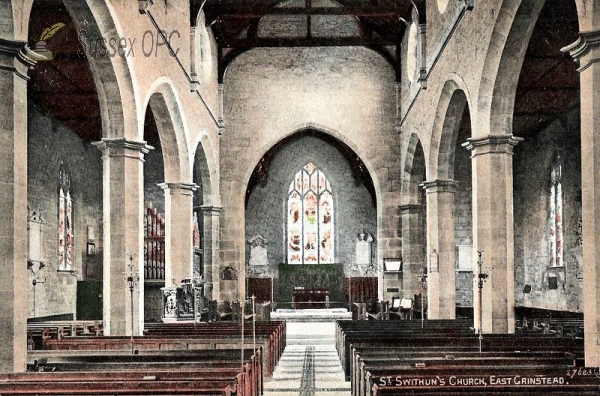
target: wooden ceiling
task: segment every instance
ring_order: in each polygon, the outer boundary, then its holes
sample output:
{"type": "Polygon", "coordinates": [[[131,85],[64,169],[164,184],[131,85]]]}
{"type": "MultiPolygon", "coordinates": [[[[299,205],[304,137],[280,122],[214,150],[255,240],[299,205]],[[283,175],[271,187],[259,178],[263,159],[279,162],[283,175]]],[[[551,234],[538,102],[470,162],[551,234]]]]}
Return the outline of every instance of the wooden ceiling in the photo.
{"type": "MultiPolygon", "coordinates": [[[[398,45],[404,33],[405,21],[410,20],[414,10],[412,0],[340,0],[337,7],[323,6],[325,0],[296,0],[291,7],[280,7],[281,1],[257,0],[191,0],[193,25],[202,4],[207,23],[213,29],[218,45],[222,69],[239,53],[257,47],[343,45],[362,45],[380,51],[391,62],[397,61],[386,49],[398,45]],[[289,15],[311,17],[322,14],[353,16],[360,27],[360,35],[355,37],[311,37],[310,30],[304,37],[274,38],[257,37],[258,22],[266,15],[289,15]]],[[[29,45],[33,48],[45,28],[57,22],[64,22],[67,26],[48,41],[47,48],[54,53],[54,61],[40,62],[30,72],[28,95],[42,112],[53,116],[73,130],[86,141],[98,141],[101,137],[101,124],[99,103],[94,81],[74,24],[60,0],[36,0],[32,11],[29,32],[30,41],[29,45]]],[[[522,69],[516,95],[513,134],[520,136],[528,136],[541,130],[578,100],[579,94],[579,75],[576,71],[576,65],[568,55],[560,52],[560,48],[575,41],[578,33],[577,15],[574,0],[547,0],[531,38],[522,69]]],[[[421,19],[425,17],[424,0],[414,1],[421,19]]],[[[148,125],[149,133],[155,133],[155,127],[148,125]]],[[[147,136],[147,139],[155,140],[156,136],[147,136]]]]}
{"type": "MultiPolygon", "coordinates": [[[[280,43],[256,37],[256,24],[267,15],[305,15],[309,21],[312,16],[322,15],[331,16],[339,16],[343,15],[355,17],[360,23],[362,28],[362,33],[360,37],[356,37],[341,45],[396,45],[403,35],[405,24],[402,20],[409,22],[414,8],[412,0],[340,0],[335,2],[340,6],[333,6],[329,5],[319,6],[323,3],[316,0],[303,0],[295,2],[289,6],[281,7],[286,3],[279,0],[207,0],[204,8],[207,23],[211,24],[220,48],[238,48],[248,46],[297,46],[340,45],[335,40],[321,40],[317,37],[311,37],[310,32],[304,37],[294,37],[280,43]],[[304,6],[295,6],[299,3],[304,6]]],[[[196,16],[203,2],[202,0],[192,0],[192,15],[196,16]]],[[[425,0],[418,0],[413,3],[424,8],[425,0]]]]}
{"type": "Polygon", "coordinates": [[[578,19],[574,0],[547,0],[538,19],[528,46],[522,68],[516,93],[513,122],[513,134],[526,137],[531,136],[542,130],[567,110],[570,106],[578,103],[580,88],[580,77],[577,71],[577,65],[568,53],[562,53],[560,49],[576,41],[578,36],[578,19]]]}
{"type": "Polygon", "coordinates": [[[336,1],[310,0],[296,0],[292,2],[277,0],[191,0],[191,24],[196,25],[196,17],[201,9],[205,12],[207,25],[212,27],[219,49],[219,75],[220,81],[228,65],[238,55],[252,48],[265,47],[304,47],[327,46],[365,46],[378,52],[386,58],[394,68],[398,77],[400,64],[397,50],[403,37],[407,21],[411,21],[416,7],[420,22],[425,23],[425,0],[340,0],[336,1]],[[266,16],[306,17],[307,34],[291,37],[260,37],[257,32],[260,21],[266,16]],[[355,36],[333,37],[318,36],[311,33],[311,20],[315,17],[333,17],[350,16],[356,20],[360,28],[360,34],[355,36]],[[390,52],[389,47],[396,48],[390,52]]]}

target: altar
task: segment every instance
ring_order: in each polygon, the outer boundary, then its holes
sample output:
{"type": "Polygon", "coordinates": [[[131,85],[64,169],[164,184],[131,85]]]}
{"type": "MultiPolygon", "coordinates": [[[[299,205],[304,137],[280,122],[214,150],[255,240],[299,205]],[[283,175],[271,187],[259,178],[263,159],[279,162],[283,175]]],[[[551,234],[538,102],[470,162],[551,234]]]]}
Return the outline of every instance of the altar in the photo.
{"type": "Polygon", "coordinates": [[[313,288],[295,287],[293,291],[292,300],[292,307],[295,309],[306,309],[325,308],[329,308],[329,291],[325,288],[313,288]]]}

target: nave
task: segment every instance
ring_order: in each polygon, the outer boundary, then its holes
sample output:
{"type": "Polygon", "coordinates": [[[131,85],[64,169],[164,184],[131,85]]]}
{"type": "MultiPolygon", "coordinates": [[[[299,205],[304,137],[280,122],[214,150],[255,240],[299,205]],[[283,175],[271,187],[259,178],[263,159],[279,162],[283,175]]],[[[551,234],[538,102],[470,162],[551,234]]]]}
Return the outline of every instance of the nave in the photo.
{"type": "Polygon", "coordinates": [[[265,396],[290,396],[294,395],[309,396],[350,396],[350,382],[346,381],[338,355],[335,348],[335,325],[334,321],[322,322],[316,322],[287,322],[286,347],[276,368],[271,379],[265,381],[265,396]]]}

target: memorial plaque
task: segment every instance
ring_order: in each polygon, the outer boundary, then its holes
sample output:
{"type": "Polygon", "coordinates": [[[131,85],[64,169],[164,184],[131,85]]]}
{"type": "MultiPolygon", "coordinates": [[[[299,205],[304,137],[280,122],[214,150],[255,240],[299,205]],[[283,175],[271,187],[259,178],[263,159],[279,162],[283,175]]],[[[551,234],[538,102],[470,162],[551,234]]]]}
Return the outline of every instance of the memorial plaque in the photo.
{"type": "Polygon", "coordinates": [[[268,243],[268,240],[260,235],[256,235],[249,240],[248,243],[250,246],[250,255],[249,264],[250,266],[261,265],[268,265],[268,251],[267,247],[268,243]]]}
{"type": "Polygon", "coordinates": [[[362,265],[371,265],[371,246],[373,239],[371,235],[367,233],[362,232],[358,236],[356,240],[356,245],[355,264],[362,265]]]}

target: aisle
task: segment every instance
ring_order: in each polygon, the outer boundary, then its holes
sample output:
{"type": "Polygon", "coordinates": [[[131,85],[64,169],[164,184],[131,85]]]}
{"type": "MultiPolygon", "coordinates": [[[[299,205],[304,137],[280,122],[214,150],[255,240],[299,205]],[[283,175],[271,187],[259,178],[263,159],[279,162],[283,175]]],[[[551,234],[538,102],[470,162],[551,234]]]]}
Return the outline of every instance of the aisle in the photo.
{"type": "Polygon", "coordinates": [[[286,330],[287,345],[279,363],[271,379],[265,381],[265,396],[289,396],[293,395],[310,396],[350,396],[350,383],[345,381],[343,371],[334,344],[334,322],[314,322],[308,323],[288,322],[286,330]]]}

